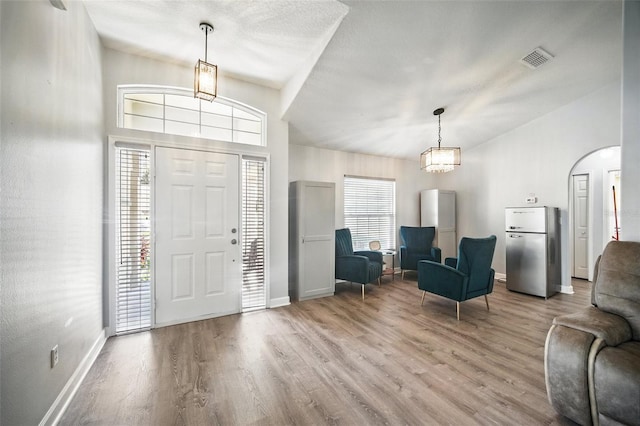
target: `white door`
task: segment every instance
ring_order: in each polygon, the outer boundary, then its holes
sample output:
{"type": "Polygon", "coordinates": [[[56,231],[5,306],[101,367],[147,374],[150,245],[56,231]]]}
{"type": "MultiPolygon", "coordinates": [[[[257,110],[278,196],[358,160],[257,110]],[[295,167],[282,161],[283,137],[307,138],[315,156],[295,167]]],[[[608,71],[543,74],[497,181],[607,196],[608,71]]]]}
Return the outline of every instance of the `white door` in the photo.
{"type": "Polygon", "coordinates": [[[589,184],[588,175],[573,175],[573,252],[574,256],[573,263],[573,276],[577,278],[588,279],[588,253],[589,231],[589,184]]]}
{"type": "Polygon", "coordinates": [[[238,179],[239,159],[237,155],[222,154],[180,149],[156,148],[155,219],[156,260],[155,266],[156,306],[155,325],[166,325],[241,312],[241,265],[239,235],[238,179]]]}

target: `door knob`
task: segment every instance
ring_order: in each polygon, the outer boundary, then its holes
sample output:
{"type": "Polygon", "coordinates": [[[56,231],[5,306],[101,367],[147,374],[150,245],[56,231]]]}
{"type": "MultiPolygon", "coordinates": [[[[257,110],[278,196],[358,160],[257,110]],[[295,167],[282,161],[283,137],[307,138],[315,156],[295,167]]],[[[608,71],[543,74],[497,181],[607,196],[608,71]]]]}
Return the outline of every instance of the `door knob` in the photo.
{"type": "Polygon", "coordinates": [[[232,239],[231,242],[231,244],[235,245],[236,243],[237,245],[237,240],[236,239],[232,239]]]}

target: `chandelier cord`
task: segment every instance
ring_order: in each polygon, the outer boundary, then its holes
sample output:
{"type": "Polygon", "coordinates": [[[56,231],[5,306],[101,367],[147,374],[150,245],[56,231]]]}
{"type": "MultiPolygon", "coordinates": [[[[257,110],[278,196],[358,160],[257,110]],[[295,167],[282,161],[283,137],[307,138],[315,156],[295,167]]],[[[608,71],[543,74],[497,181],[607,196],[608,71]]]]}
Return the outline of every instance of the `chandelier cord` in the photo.
{"type": "Polygon", "coordinates": [[[205,53],[204,58],[205,56],[204,62],[208,62],[207,60],[208,42],[208,28],[206,28],[204,29],[205,35],[205,53]]]}
{"type": "Polygon", "coordinates": [[[440,115],[438,115],[438,149],[440,149],[441,143],[441,128],[440,115]]]}

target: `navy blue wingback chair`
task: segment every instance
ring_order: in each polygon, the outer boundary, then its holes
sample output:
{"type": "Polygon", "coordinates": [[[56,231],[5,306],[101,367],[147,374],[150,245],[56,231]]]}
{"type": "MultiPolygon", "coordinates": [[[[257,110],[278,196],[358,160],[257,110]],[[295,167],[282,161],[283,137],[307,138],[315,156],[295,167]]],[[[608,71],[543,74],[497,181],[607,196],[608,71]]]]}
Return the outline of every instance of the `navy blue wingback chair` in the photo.
{"type": "Polygon", "coordinates": [[[418,270],[418,262],[422,260],[427,260],[441,263],[441,249],[432,246],[435,235],[435,227],[416,227],[400,226],[400,233],[402,244],[400,247],[400,263],[402,280],[404,277],[405,270],[418,270]]]}
{"type": "Polygon", "coordinates": [[[491,293],[493,288],[495,272],[491,267],[496,243],[496,235],[485,238],[462,238],[459,245],[458,258],[446,258],[444,264],[428,261],[418,261],[418,286],[423,292],[421,303],[423,303],[426,292],[433,293],[456,301],[457,320],[460,320],[460,302],[484,295],[488,311],[489,308],[487,295],[491,293]]]}
{"type": "Polygon", "coordinates": [[[382,253],[375,251],[353,251],[352,239],[350,230],[346,228],[335,231],[335,278],[360,283],[362,286],[362,297],[364,301],[365,284],[369,283],[377,279],[380,286],[380,278],[382,274],[382,253]]]}

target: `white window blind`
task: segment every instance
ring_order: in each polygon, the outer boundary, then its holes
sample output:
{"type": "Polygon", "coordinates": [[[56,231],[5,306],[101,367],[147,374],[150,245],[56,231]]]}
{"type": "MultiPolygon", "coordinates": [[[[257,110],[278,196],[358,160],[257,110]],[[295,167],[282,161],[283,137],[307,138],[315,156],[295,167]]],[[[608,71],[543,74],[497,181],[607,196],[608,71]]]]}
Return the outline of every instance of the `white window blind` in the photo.
{"type": "Polygon", "coordinates": [[[243,230],[242,241],[243,263],[242,302],[243,311],[266,308],[265,269],[265,173],[264,162],[260,160],[243,159],[242,188],[243,203],[242,208],[242,218],[243,230]]]}
{"type": "Polygon", "coordinates": [[[193,97],[193,90],[171,87],[145,85],[141,86],[122,85],[118,86],[119,108],[118,126],[123,128],[194,137],[229,142],[262,146],[266,145],[266,114],[252,107],[230,99],[218,97],[212,102],[203,101],[193,97]]]}
{"type": "Polygon", "coordinates": [[[374,179],[345,176],[344,181],[344,219],[345,227],[350,229],[352,236],[354,250],[368,250],[370,241],[379,240],[382,249],[396,249],[395,212],[395,181],[391,180],[374,179]]]}
{"type": "Polygon", "coordinates": [[[117,270],[116,301],[116,333],[124,333],[151,328],[150,250],[150,210],[149,151],[123,148],[116,148],[116,266],[117,270]]]}

